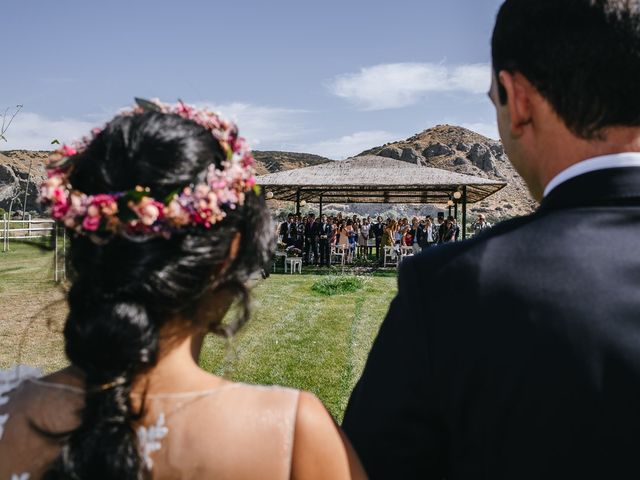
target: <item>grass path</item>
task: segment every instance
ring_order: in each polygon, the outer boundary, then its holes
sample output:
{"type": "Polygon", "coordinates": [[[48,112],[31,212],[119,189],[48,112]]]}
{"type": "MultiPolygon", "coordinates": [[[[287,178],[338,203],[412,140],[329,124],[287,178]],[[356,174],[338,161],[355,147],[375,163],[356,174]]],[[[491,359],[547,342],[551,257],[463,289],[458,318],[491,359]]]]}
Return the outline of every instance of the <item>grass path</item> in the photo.
{"type": "MultiPolygon", "coordinates": [[[[207,370],[243,382],[269,384],[278,384],[311,391],[321,399],[335,418],[341,420],[350,392],[360,375],[371,345],[396,289],[396,278],[388,276],[367,276],[363,289],[343,295],[325,296],[312,291],[311,286],[321,275],[273,275],[255,289],[252,319],[228,346],[222,338],[207,336],[201,355],[201,365],[207,370]]],[[[21,349],[21,362],[42,367],[48,372],[66,365],[60,332],[66,310],[64,303],[54,304],[65,296],[52,282],[51,254],[15,242],[12,253],[0,254],[0,369],[16,363],[21,349]]]]}

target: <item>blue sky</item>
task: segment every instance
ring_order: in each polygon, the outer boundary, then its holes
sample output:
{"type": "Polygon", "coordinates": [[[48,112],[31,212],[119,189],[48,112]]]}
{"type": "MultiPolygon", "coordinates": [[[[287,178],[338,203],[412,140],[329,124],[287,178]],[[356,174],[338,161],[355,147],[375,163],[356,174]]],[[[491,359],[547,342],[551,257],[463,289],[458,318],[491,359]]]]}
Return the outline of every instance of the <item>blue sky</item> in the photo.
{"type": "Polygon", "coordinates": [[[53,137],[68,142],[112,117],[120,108],[130,105],[134,96],[207,105],[238,121],[241,133],[251,141],[254,149],[302,151],[340,159],[385,142],[405,138],[434,125],[448,123],[463,125],[495,138],[497,134],[493,109],[485,95],[490,83],[490,38],[495,15],[502,0],[284,1],[235,0],[231,2],[186,0],[179,2],[138,0],[98,2],[29,0],[4,3],[2,11],[2,74],[0,78],[0,108],[25,105],[6,134],[8,142],[0,144],[2,150],[22,148],[47,149],[53,137]]]}

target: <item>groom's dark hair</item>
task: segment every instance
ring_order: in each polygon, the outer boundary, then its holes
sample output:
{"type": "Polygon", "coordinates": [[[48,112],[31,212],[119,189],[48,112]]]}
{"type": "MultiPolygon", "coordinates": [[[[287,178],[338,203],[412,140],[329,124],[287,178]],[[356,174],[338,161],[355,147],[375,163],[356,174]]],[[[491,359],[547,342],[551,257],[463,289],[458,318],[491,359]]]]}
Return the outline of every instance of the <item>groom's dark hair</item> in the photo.
{"type": "MultiPolygon", "coordinates": [[[[501,71],[518,72],[525,76],[551,105],[572,132],[581,138],[597,138],[604,128],[616,126],[640,126],[640,90],[637,83],[640,78],[640,0],[506,0],[498,14],[492,40],[492,61],[496,75],[501,71]]],[[[503,105],[506,101],[506,92],[498,81],[499,100],[503,105]]]]}

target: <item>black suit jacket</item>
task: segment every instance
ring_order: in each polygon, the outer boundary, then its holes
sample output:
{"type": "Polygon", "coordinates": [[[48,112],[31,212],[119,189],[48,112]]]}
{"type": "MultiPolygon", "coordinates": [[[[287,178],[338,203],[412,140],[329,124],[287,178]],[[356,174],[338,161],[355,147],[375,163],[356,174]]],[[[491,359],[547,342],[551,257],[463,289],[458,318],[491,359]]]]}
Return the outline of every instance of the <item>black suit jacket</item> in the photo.
{"type": "Polygon", "coordinates": [[[288,222],[284,222],[280,225],[279,234],[283,237],[283,241],[285,241],[289,240],[292,236],[292,229],[295,229],[295,224],[291,223],[291,226],[288,222]]]}
{"type": "Polygon", "coordinates": [[[370,233],[371,231],[375,237],[382,237],[384,228],[383,224],[378,222],[379,223],[372,224],[370,229],[370,233]]]}
{"type": "Polygon", "coordinates": [[[618,168],[589,173],[565,182],[550,193],[535,214],[500,224],[470,240],[431,249],[403,261],[399,276],[399,290],[382,325],[362,375],[349,402],[343,425],[372,479],[640,479],[640,168],[618,168]]]}
{"type": "Polygon", "coordinates": [[[313,222],[307,222],[304,227],[304,234],[305,238],[315,239],[320,233],[319,234],[320,228],[320,223],[315,221],[313,222]]]}
{"type": "Polygon", "coordinates": [[[319,223],[318,235],[323,236],[328,237],[320,240],[328,240],[328,238],[331,234],[331,224],[327,223],[319,223]]]}

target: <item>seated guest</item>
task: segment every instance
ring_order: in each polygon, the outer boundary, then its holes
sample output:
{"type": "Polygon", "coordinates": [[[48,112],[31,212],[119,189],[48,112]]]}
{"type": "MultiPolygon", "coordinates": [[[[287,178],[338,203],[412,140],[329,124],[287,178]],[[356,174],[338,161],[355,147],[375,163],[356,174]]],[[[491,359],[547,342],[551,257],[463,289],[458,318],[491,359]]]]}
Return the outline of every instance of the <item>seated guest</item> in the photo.
{"type": "Polygon", "coordinates": [[[411,232],[411,230],[409,226],[405,226],[402,230],[400,244],[401,246],[412,247],[414,242],[414,238],[411,232]]]}
{"type": "Polygon", "coordinates": [[[139,100],[139,107],[119,115],[77,150],[67,146],[55,155],[40,197],[70,234],[71,289],[68,296],[69,312],[64,330],[69,367],[42,378],[25,378],[26,368],[0,373],[0,478],[44,479],[232,478],[236,479],[351,478],[358,475],[358,463],[326,410],[312,394],[290,389],[235,383],[204,371],[197,365],[204,338],[210,332],[231,336],[249,317],[247,281],[264,268],[273,251],[270,218],[263,198],[254,187],[253,159],[234,125],[207,111],[199,111],[182,103],[171,106],[139,100]],[[221,321],[234,301],[240,300],[240,316],[230,323],[221,321]]]}
{"type": "Polygon", "coordinates": [[[398,295],[391,305],[345,413],[343,424],[372,479],[445,479],[590,480],[640,478],[638,451],[640,424],[640,91],[640,2],[636,0],[506,0],[499,11],[492,39],[493,80],[490,91],[505,152],[541,207],[531,215],[504,222],[469,240],[436,248],[405,260],[400,268],[398,295]]]}

